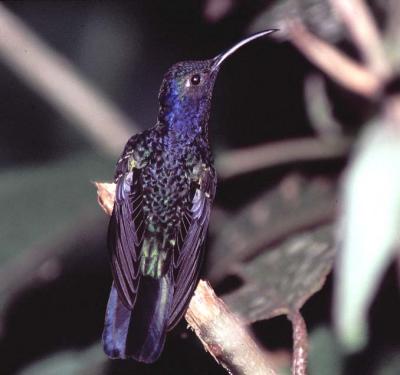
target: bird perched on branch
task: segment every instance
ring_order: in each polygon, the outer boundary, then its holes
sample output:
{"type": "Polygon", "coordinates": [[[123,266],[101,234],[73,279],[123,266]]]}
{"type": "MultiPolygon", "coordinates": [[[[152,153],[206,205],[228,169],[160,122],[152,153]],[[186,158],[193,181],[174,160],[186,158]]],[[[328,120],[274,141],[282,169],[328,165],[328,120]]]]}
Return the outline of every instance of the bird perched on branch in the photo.
{"type": "Polygon", "coordinates": [[[184,314],[197,283],[205,238],[216,188],[216,175],[212,162],[212,156],[208,139],[208,124],[213,88],[220,66],[225,59],[246,43],[269,34],[276,30],[266,30],[244,39],[225,52],[212,59],[197,61],[185,61],[173,65],[164,76],[159,95],[160,108],[156,125],[152,128],[134,136],[129,139],[117,164],[115,173],[116,195],[108,232],[108,245],[110,253],[113,282],[107,307],[103,337],[104,351],[112,358],[131,358],[148,363],[154,362],[161,354],[167,332],[177,324],[184,314]]]}

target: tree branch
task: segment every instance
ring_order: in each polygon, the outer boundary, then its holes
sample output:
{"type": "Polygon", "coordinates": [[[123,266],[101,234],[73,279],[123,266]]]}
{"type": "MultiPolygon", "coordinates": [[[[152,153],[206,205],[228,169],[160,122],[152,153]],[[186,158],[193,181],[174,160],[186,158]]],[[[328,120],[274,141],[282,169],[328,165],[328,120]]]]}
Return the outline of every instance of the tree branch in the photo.
{"type": "Polygon", "coordinates": [[[351,139],[347,138],[340,138],[334,139],[330,142],[321,140],[317,138],[304,138],[300,139],[289,140],[252,147],[239,150],[229,151],[220,154],[216,159],[216,166],[219,176],[223,178],[230,178],[240,174],[251,172],[255,170],[292,162],[326,159],[342,156],[348,152],[351,144],[351,139]]]}
{"type": "Polygon", "coordinates": [[[382,39],[376,25],[371,13],[363,0],[330,0],[333,6],[346,25],[354,42],[359,49],[362,55],[368,69],[382,79],[387,79],[391,73],[391,69],[384,51],[382,39]]]}
{"type": "Polygon", "coordinates": [[[365,97],[371,98],[377,95],[380,91],[383,83],[381,78],[345,55],[337,49],[309,32],[299,20],[289,19],[287,22],[289,37],[292,42],[306,57],[334,80],[348,89],[365,97]]]}
{"type": "Polygon", "coordinates": [[[185,316],[189,325],[194,331],[203,344],[205,348],[215,359],[219,363],[231,373],[236,374],[251,375],[276,374],[266,356],[257,345],[243,324],[228,308],[222,300],[217,297],[208,283],[204,281],[200,281],[195,292],[185,316]]]}
{"type": "Polygon", "coordinates": [[[90,139],[98,146],[101,151],[105,151],[114,156],[119,154],[127,140],[131,135],[139,130],[128,118],[81,76],[71,63],[57,53],[35,34],[36,33],[9,11],[4,5],[0,3],[0,57],[6,65],[20,77],[24,82],[41,95],[57,110],[75,125],[85,132],[90,139]]]}

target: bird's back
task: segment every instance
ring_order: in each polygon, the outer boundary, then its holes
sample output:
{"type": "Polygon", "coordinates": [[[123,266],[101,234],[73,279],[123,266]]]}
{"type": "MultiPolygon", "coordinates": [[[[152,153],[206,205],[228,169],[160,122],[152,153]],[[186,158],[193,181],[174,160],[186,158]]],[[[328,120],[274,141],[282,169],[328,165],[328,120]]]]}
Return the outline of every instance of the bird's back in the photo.
{"type": "Polygon", "coordinates": [[[159,139],[160,147],[151,156],[147,164],[143,169],[141,174],[143,195],[143,208],[145,233],[141,253],[141,274],[159,278],[168,268],[171,253],[180,239],[178,238],[181,227],[188,224],[185,220],[186,216],[190,214],[190,193],[193,183],[191,166],[188,162],[190,151],[186,149],[172,150],[166,143],[164,139],[159,139]]]}

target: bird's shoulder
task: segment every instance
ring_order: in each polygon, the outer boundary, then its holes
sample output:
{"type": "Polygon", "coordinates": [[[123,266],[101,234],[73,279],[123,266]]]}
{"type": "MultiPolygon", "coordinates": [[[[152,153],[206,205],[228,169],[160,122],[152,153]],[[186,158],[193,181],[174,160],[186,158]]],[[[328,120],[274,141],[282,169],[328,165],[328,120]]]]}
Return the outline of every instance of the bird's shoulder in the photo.
{"type": "Polygon", "coordinates": [[[127,142],[121,155],[116,164],[115,176],[114,177],[116,183],[121,176],[132,171],[134,169],[140,169],[146,166],[152,155],[161,149],[161,141],[163,134],[163,128],[157,124],[157,125],[138,134],[133,135],[127,142]]]}
{"type": "Polygon", "coordinates": [[[196,151],[188,154],[187,158],[186,163],[191,180],[200,187],[201,190],[206,190],[210,183],[215,183],[216,176],[216,172],[213,165],[212,155],[210,153],[208,145],[202,146],[197,146],[196,151]]]}

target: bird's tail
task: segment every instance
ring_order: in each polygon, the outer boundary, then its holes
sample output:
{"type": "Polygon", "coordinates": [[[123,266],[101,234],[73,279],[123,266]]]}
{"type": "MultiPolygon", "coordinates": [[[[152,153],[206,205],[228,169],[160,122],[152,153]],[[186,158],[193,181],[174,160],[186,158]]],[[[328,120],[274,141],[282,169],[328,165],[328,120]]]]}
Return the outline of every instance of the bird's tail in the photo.
{"type": "Polygon", "coordinates": [[[168,274],[158,279],[142,276],[140,281],[135,304],[132,311],[123,305],[118,296],[117,291],[114,285],[112,286],[107,307],[103,337],[103,344],[105,353],[112,358],[133,358],[139,361],[147,363],[151,363],[158,359],[164,346],[168,320],[173,291],[168,274]]]}

